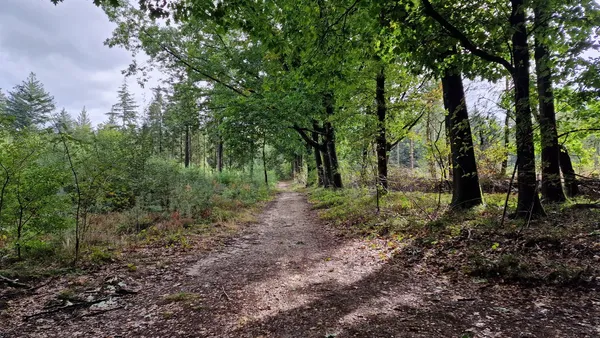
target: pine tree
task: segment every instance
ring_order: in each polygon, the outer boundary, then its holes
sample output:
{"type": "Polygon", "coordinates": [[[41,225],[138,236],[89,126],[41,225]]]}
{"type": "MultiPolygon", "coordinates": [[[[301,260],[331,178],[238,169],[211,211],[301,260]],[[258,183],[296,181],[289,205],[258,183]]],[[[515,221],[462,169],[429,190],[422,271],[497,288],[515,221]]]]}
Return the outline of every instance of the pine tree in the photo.
{"type": "Polygon", "coordinates": [[[162,153],[163,149],[163,140],[164,118],[165,101],[160,87],[153,88],[154,96],[148,108],[146,118],[150,133],[153,145],[153,149],[158,153],[162,153]]]}
{"type": "Polygon", "coordinates": [[[81,128],[84,128],[91,129],[92,125],[91,126],[91,121],[88,114],[85,105],[82,110],[78,116],[76,121],[76,125],[81,128]]]}
{"type": "Polygon", "coordinates": [[[32,72],[25,81],[14,87],[13,91],[9,91],[9,96],[6,105],[6,115],[13,119],[13,126],[17,129],[21,129],[32,126],[38,126],[43,124],[48,121],[50,113],[55,110],[55,105],[54,98],[45,90],[43,86],[36,78],[35,74],[32,72]]]}
{"type": "Polygon", "coordinates": [[[7,100],[6,96],[3,92],[1,88],[0,89],[0,123],[3,127],[7,121],[6,116],[6,110],[7,100]]]}
{"type": "Polygon", "coordinates": [[[121,119],[123,127],[135,127],[137,120],[137,114],[136,110],[138,106],[136,105],[135,100],[133,96],[129,91],[128,86],[125,80],[118,92],[118,103],[114,105],[114,109],[119,115],[121,119]]]}
{"type": "Polygon", "coordinates": [[[111,108],[110,112],[106,113],[107,117],[108,115],[108,120],[106,124],[107,126],[112,127],[116,127],[118,126],[118,122],[117,122],[120,115],[116,109],[116,105],[113,105],[111,108]]]}
{"type": "Polygon", "coordinates": [[[75,122],[68,112],[67,112],[65,108],[63,108],[54,118],[54,123],[57,129],[60,131],[64,132],[68,132],[72,130],[75,124],[75,122]]]}
{"type": "Polygon", "coordinates": [[[3,93],[1,87],[0,89],[0,114],[4,115],[6,110],[7,99],[5,94],[3,93]]]}

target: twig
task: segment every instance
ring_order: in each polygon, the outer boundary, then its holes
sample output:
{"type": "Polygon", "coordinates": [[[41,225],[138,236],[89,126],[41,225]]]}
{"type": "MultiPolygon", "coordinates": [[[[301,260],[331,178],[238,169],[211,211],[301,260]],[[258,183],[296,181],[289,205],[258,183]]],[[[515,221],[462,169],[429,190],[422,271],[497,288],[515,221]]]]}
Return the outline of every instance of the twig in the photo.
{"type": "Polygon", "coordinates": [[[31,318],[47,314],[55,313],[60,311],[62,310],[75,308],[89,306],[99,303],[103,301],[109,300],[109,298],[104,298],[93,301],[79,303],[58,307],[50,310],[38,312],[31,315],[27,315],[23,316],[23,320],[25,321],[31,318]]]}
{"type": "Polygon", "coordinates": [[[89,317],[101,314],[119,309],[125,308],[124,307],[123,305],[119,305],[119,306],[107,309],[102,310],[92,311],[77,317],[75,318],[88,317],[89,317]]]}
{"type": "Polygon", "coordinates": [[[578,203],[573,205],[569,207],[572,209],[587,209],[585,208],[594,209],[600,209],[600,204],[598,203],[578,203]]]}
{"type": "Polygon", "coordinates": [[[10,286],[18,288],[25,288],[30,289],[33,288],[29,285],[22,283],[21,283],[16,280],[12,280],[4,276],[0,275],[0,282],[3,282],[9,285],[10,286]]]}
{"type": "Polygon", "coordinates": [[[501,223],[499,228],[503,228],[505,221],[508,205],[508,203],[512,187],[516,173],[517,169],[518,159],[515,163],[514,169],[510,180],[504,205],[503,213],[501,223]]]}
{"type": "Polygon", "coordinates": [[[49,278],[46,282],[36,286],[30,288],[31,291],[35,291],[51,283],[55,278],[56,277],[51,277],[53,278],[49,278]]]}
{"type": "Polygon", "coordinates": [[[231,299],[228,295],[223,286],[222,287],[222,291],[223,295],[227,298],[228,301],[231,301],[231,299]]]}

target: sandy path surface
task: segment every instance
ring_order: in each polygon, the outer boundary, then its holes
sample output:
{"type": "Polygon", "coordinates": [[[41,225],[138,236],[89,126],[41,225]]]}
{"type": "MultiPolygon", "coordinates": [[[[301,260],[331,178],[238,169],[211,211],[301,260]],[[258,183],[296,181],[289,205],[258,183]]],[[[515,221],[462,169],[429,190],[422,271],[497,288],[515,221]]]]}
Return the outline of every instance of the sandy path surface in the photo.
{"type": "Polygon", "coordinates": [[[339,237],[334,230],[320,222],[302,194],[290,191],[287,185],[281,184],[283,191],[264,211],[258,224],[252,225],[217,251],[191,254],[147,257],[136,272],[108,269],[83,277],[95,281],[96,289],[113,280],[119,280],[138,293],[115,298],[115,310],[87,315],[70,312],[45,315],[23,321],[21,315],[38,312],[61,289],[50,285],[23,299],[7,302],[11,315],[0,318],[0,337],[473,337],[600,337],[600,299],[598,295],[574,290],[568,293],[543,289],[523,289],[513,286],[483,286],[469,282],[452,281],[442,276],[432,275],[418,266],[406,268],[404,264],[389,259],[388,249],[379,242],[339,237]],[[179,298],[168,295],[181,294],[179,298]]]}

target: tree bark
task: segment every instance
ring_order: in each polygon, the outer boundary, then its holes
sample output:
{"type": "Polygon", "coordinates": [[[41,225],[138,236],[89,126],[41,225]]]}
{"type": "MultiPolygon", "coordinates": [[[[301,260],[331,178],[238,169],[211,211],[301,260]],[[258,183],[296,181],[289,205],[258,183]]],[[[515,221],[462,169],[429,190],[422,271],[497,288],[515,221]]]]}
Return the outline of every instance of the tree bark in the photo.
{"type": "Polygon", "coordinates": [[[333,177],[332,173],[333,173],[331,166],[331,162],[329,154],[327,150],[328,149],[320,149],[319,151],[322,157],[323,161],[324,184],[325,189],[333,186],[333,177]]]}
{"type": "Polygon", "coordinates": [[[327,157],[329,162],[331,182],[331,186],[334,188],[343,188],[341,174],[339,171],[339,163],[337,155],[335,140],[335,132],[333,126],[328,122],[325,123],[326,154],[323,155],[327,157]]]}
{"type": "Polygon", "coordinates": [[[518,169],[518,190],[517,217],[525,217],[536,216],[545,214],[540,202],[536,187],[535,158],[529,89],[530,81],[530,73],[529,66],[530,58],[527,33],[524,0],[511,0],[513,12],[510,18],[511,26],[513,30],[512,43],[514,66],[512,75],[515,88],[515,108],[517,155],[518,169]]]}
{"type": "Polygon", "coordinates": [[[437,179],[435,158],[434,157],[432,133],[431,118],[431,112],[428,112],[426,122],[426,143],[429,149],[428,167],[431,176],[434,180],[437,179]]]}
{"type": "Polygon", "coordinates": [[[191,159],[191,140],[189,126],[186,125],[185,130],[185,148],[184,165],[187,169],[189,167],[191,159]]]}
{"type": "Polygon", "coordinates": [[[264,179],[265,185],[269,186],[268,185],[268,174],[266,164],[266,150],[265,152],[266,144],[266,138],[263,139],[262,152],[263,167],[264,175],[264,179]]]}
{"type": "Polygon", "coordinates": [[[545,41],[548,30],[548,18],[547,5],[542,3],[542,1],[538,1],[534,8],[535,42],[534,55],[536,68],[537,84],[537,88],[539,100],[539,117],[541,139],[542,181],[542,195],[545,200],[549,202],[558,203],[564,202],[566,198],[563,191],[561,182],[559,158],[560,152],[556,122],[553,88],[553,80],[549,49],[545,41]]]}
{"type": "MultiPolygon", "coordinates": [[[[510,109],[507,108],[504,123],[504,145],[503,143],[504,149],[503,160],[501,166],[501,170],[500,175],[505,178],[507,172],[509,152],[508,150],[510,139],[510,131],[509,127],[510,115],[510,109]]],[[[506,81],[506,91],[508,92],[509,88],[508,83],[508,78],[506,81]]]]}
{"type": "MultiPolygon", "coordinates": [[[[314,155],[318,178],[318,186],[322,187],[326,186],[325,182],[327,181],[324,170],[321,152],[318,146],[313,146],[314,155]]],[[[313,120],[313,131],[311,134],[312,140],[317,144],[319,144],[319,134],[316,132],[319,127],[317,122],[313,120]]]]}
{"type": "Polygon", "coordinates": [[[473,54],[484,60],[502,65],[511,73],[515,89],[515,109],[517,148],[518,181],[519,191],[517,209],[517,217],[523,217],[536,216],[545,214],[540,202],[536,187],[535,164],[535,158],[529,89],[530,79],[529,63],[530,59],[527,30],[526,11],[525,0],[511,0],[512,11],[509,20],[512,32],[512,63],[500,56],[488,53],[474,45],[470,39],[435,10],[429,0],[422,0],[425,12],[443,26],[451,36],[459,40],[462,46],[473,54]]]}
{"type": "MultiPolygon", "coordinates": [[[[313,156],[313,147],[307,144],[306,151],[307,156],[306,161],[307,170],[306,181],[306,187],[308,187],[312,186],[319,181],[317,177],[315,177],[316,168],[316,164],[311,159],[312,154],[313,156]]],[[[313,159],[315,159],[314,156],[313,159]]]]}
{"type": "Polygon", "coordinates": [[[385,77],[384,68],[382,67],[376,78],[376,89],[377,121],[376,149],[377,159],[377,167],[378,173],[377,178],[377,182],[384,190],[388,190],[388,144],[386,136],[386,128],[385,123],[387,108],[385,94],[385,77]]]}
{"type": "Polygon", "coordinates": [[[471,131],[461,75],[458,71],[451,69],[446,69],[442,81],[444,104],[447,111],[446,124],[446,129],[451,150],[451,167],[453,186],[452,207],[461,208],[466,209],[483,203],[482,198],[478,175],[471,131]]]}
{"type": "Polygon", "coordinates": [[[221,173],[223,169],[223,143],[220,137],[219,138],[219,139],[217,147],[217,169],[219,173],[221,173]]]}
{"type": "Polygon", "coordinates": [[[409,151],[410,163],[410,167],[411,171],[414,170],[415,165],[414,148],[414,141],[411,137],[409,140],[409,151]]]}
{"type": "MultiPolygon", "coordinates": [[[[332,185],[335,188],[343,188],[341,174],[339,171],[339,164],[337,156],[335,141],[335,132],[334,128],[331,123],[328,121],[324,123],[325,143],[326,151],[329,161],[331,171],[332,185]]],[[[330,93],[324,95],[324,103],[326,111],[326,114],[328,117],[334,115],[334,108],[333,95],[330,93]]]]}
{"type": "Polygon", "coordinates": [[[576,174],[571,161],[569,154],[565,146],[560,146],[560,161],[559,161],[564,178],[567,196],[574,197],[578,195],[579,193],[578,183],[576,178],[576,174]]]}

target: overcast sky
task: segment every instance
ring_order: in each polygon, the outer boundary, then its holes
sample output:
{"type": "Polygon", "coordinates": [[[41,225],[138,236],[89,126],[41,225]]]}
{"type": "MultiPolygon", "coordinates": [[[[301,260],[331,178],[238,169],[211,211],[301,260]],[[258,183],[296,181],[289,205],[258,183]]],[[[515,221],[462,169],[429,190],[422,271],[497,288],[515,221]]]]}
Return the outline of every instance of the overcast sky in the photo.
{"type": "MultiPolygon", "coordinates": [[[[121,72],[131,62],[131,55],[121,48],[109,48],[103,45],[104,40],[110,36],[114,27],[101,9],[94,6],[91,0],[68,0],[54,7],[49,0],[0,0],[2,3],[0,11],[0,87],[5,92],[21,82],[33,71],[49,93],[54,96],[58,109],[63,107],[75,117],[84,105],[90,114],[93,123],[97,124],[105,120],[105,114],[116,101],[116,93],[124,78],[121,72]]],[[[131,78],[127,81],[141,107],[144,90],[139,87],[135,78],[131,78]]]]}

